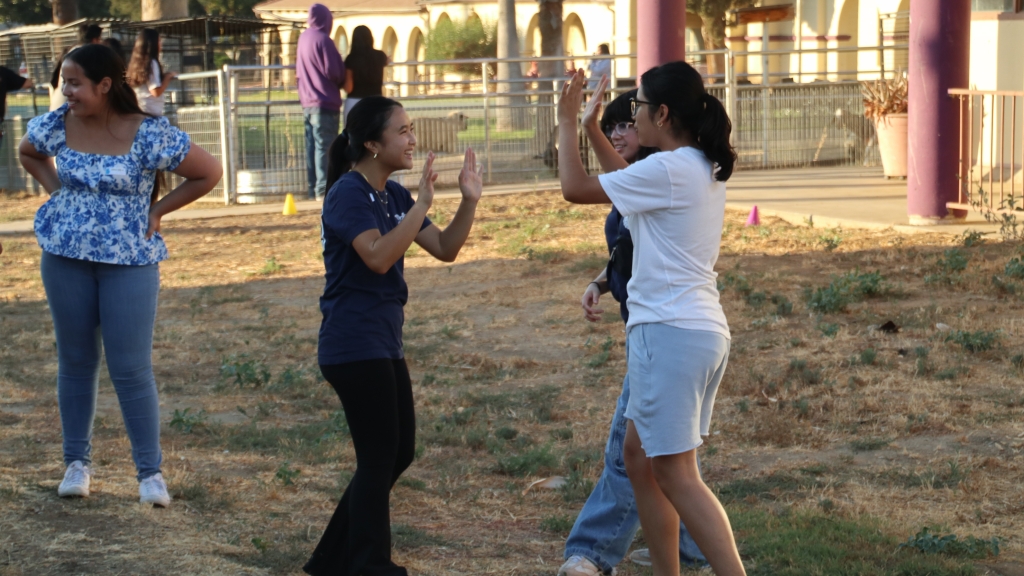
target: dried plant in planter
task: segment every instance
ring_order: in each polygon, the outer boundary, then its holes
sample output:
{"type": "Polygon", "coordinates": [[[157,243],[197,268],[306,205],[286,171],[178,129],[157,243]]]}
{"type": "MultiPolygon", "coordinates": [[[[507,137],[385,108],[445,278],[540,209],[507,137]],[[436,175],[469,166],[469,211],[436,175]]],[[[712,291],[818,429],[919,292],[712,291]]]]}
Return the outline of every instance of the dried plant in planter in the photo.
{"type": "Polygon", "coordinates": [[[895,78],[865,82],[862,86],[862,94],[864,106],[865,116],[878,123],[885,115],[907,113],[908,109],[908,84],[907,77],[902,74],[895,78]]]}

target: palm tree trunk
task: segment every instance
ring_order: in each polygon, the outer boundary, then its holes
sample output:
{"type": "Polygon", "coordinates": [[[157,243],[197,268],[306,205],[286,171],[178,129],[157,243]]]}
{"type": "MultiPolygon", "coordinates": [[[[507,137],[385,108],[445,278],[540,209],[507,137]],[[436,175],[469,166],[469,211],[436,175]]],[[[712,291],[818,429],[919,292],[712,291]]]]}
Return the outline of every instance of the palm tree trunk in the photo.
{"type": "MultiPolygon", "coordinates": [[[[497,55],[498,59],[516,58],[520,56],[516,21],[515,0],[498,0],[497,55]]],[[[499,98],[497,113],[497,130],[502,131],[525,128],[527,113],[525,97],[520,96],[499,98]]],[[[498,93],[523,92],[523,83],[515,81],[522,79],[521,63],[503,63],[499,61],[497,69],[498,84],[497,89],[498,93]]]]}
{"type": "Polygon", "coordinates": [[[59,25],[65,25],[78,19],[78,0],[52,0],[52,9],[53,23],[59,25]]]}
{"type": "Polygon", "coordinates": [[[146,21],[188,17],[188,0],[142,0],[142,20],[146,21]]]}

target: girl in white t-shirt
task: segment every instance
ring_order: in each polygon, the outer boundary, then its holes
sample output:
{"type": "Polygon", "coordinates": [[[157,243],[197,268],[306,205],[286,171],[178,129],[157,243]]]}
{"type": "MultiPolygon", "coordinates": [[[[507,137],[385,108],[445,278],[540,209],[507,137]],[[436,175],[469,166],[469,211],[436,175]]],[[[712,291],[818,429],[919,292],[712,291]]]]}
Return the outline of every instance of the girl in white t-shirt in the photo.
{"type": "MultiPolygon", "coordinates": [[[[700,73],[682,61],[655,67],[644,74],[631,107],[640,145],[663,150],[628,167],[598,176],[589,176],[583,166],[577,144],[577,120],[586,78],[579,71],[564,88],[558,105],[560,178],[564,199],[580,204],[613,203],[623,216],[634,242],[633,273],[628,285],[627,355],[631,396],[626,410],[627,426],[624,457],[656,576],[679,574],[678,527],[680,518],[718,576],[745,575],[724,508],[700,477],[695,452],[708,432],[715,397],[727,363],[731,334],[717,294],[714,268],[719,252],[725,205],[725,182],[731,175],[737,157],[729,142],[731,123],[720,101],[706,92],[700,73]]],[[[608,155],[611,144],[601,138],[590,142],[599,156],[608,155]]]]}
{"type": "Polygon", "coordinates": [[[164,112],[164,93],[177,74],[170,72],[164,72],[159,60],[160,40],[158,32],[154,29],[144,28],[137,37],[127,69],[126,77],[129,85],[133,88],[140,107],[144,112],[154,116],[162,116],[164,112]]]}

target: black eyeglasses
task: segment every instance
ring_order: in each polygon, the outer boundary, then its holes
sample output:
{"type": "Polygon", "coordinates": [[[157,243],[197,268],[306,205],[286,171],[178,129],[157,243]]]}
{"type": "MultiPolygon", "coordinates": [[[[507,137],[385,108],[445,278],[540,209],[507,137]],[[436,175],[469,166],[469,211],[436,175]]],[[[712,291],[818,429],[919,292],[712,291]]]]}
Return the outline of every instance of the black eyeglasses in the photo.
{"type": "Polygon", "coordinates": [[[641,104],[652,105],[653,103],[646,101],[640,100],[636,98],[630,98],[630,102],[631,116],[635,117],[637,113],[638,107],[641,104]]]}
{"type": "Polygon", "coordinates": [[[607,128],[604,133],[605,133],[606,137],[610,138],[614,135],[624,136],[630,129],[635,129],[634,122],[627,122],[623,121],[607,128]]]}

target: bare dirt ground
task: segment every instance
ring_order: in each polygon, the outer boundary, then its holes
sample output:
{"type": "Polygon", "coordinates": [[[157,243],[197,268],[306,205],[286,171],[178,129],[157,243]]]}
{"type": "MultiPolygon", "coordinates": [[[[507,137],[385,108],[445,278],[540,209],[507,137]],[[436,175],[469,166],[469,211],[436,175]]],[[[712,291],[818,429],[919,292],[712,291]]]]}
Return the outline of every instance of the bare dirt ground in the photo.
{"type": "MultiPolygon", "coordinates": [[[[1020,495],[1024,416],[1024,269],[1018,279],[1012,258],[1024,258],[1019,245],[948,236],[808,228],[771,220],[759,228],[743,228],[745,214],[729,213],[718,271],[733,338],[728,372],[718,397],[712,435],[700,452],[707,480],[726,503],[751,574],[1022,574],[1024,505],[1020,495]],[[927,526],[937,533],[1000,539],[1001,555],[992,559],[933,558],[895,547],[927,526]],[[785,553],[819,537],[839,564],[785,553]],[[895,335],[876,329],[890,320],[900,329],[895,335]]],[[[0,574],[298,574],[353,471],[354,459],[339,401],[315,367],[322,267],[317,215],[306,214],[167,222],[163,228],[172,256],[164,265],[154,358],[163,414],[164,472],[176,501],[166,510],[139,506],[130,451],[113,390],[103,370],[95,431],[93,496],[63,501],[55,493],[63,471],[53,332],[38,272],[39,250],[32,235],[4,236],[0,270],[0,574]]],[[[570,207],[557,193],[485,198],[474,233],[456,264],[439,264],[414,247],[407,257],[406,351],[414,382],[419,426],[417,459],[393,492],[395,558],[415,575],[550,574],[558,569],[566,533],[600,470],[604,442],[625,369],[623,326],[609,297],[603,324],[586,324],[578,304],[583,289],[604,264],[603,207],[570,207]],[[555,474],[569,478],[564,489],[523,491],[531,481],[555,474]]],[[[445,199],[435,204],[435,219],[443,224],[456,207],[445,199]]],[[[619,575],[649,574],[626,562],[619,575]]]]}

